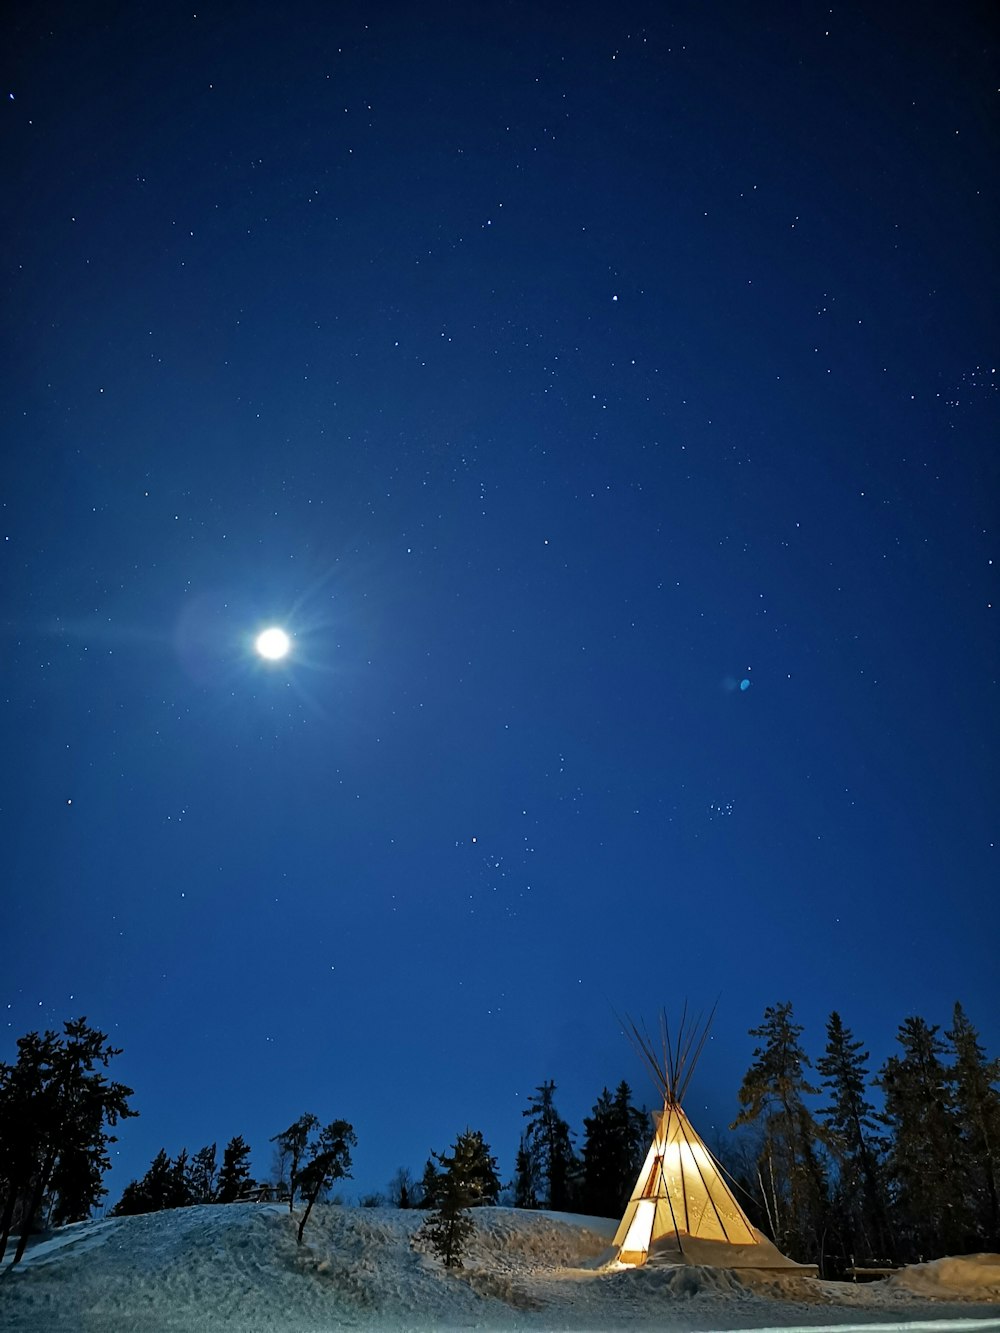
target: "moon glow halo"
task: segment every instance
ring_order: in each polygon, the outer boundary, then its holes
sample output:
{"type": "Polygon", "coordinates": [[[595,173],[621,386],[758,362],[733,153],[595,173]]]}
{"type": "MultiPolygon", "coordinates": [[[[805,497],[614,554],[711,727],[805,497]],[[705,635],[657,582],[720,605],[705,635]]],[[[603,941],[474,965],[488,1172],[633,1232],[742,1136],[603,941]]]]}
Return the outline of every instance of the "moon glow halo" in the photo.
{"type": "Polygon", "coordinates": [[[255,640],[255,648],[260,656],[271,661],[277,661],[287,656],[291,646],[291,642],[286,632],[278,627],[271,627],[262,631],[255,640]]]}

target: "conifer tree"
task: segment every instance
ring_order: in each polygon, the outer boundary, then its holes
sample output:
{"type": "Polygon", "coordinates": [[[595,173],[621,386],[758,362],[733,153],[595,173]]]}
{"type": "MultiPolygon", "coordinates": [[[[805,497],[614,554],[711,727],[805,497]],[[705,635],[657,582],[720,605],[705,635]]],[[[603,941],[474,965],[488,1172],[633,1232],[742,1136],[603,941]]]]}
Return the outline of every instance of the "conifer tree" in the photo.
{"type": "Polygon", "coordinates": [[[820,1148],[828,1136],[812,1115],[804,1099],[819,1091],[806,1080],[804,1070],[810,1063],[800,1043],[802,1028],[794,1022],[790,1002],[766,1008],[762,1025],[749,1033],[760,1040],[738,1094],[743,1109],[732,1127],[758,1122],[763,1132],[763,1150],[757,1167],[765,1186],[770,1221],[779,1247],[796,1259],[822,1263],[827,1211],[827,1181],[820,1148]]]}
{"type": "Polygon", "coordinates": [[[196,1204],[206,1204],[215,1202],[217,1169],[217,1145],[213,1143],[198,1150],[192,1159],[189,1175],[189,1186],[191,1201],[196,1204]]]}
{"type": "MultiPolygon", "coordinates": [[[[497,1172],[496,1161],[484,1139],[481,1131],[466,1129],[457,1139],[453,1149],[454,1170],[460,1173],[473,1199],[473,1206],[497,1204],[501,1186],[497,1172]]],[[[447,1167],[447,1159],[439,1158],[443,1166],[447,1167]]]]}
{"type": "Polygon", "coordinates": [[[139,1215],[149,1211],[144,1205],[140,1193],[140,1182],[134,1179],[126,1185],[119,1200],[109,1211],[110,1217],[139,1215]]]}
{"type": "Polygon", "coordinates": [[[523,1135],[516,1155],[514,1186],[514,1206],[523,1209],[534,1210],[539,1208],[537,1172],[535,1162],[523,1135]]]}
{"type": "Polygon", "coordinates": [[[909,1017],[900,1026],[897,1037],[904,1054],[889,1056],[877,1080],[884,1091],[884,1123],[890,1128],[892,1139],[887,1163],[888,1181],[902,1257],[909,1261],[963,1252],[973,1226],[967,1202],[969,1183],[966,1175],[960,1122],[948,1076],[940,1057],[946,1052],[936,1026],[930,1026],[920,1017],[909,1017]]]}
{"type": "Polygon", "coordinates": [[[536,1179],[542,1183],[544,1207],[553,1211],[568,1210],[573,1204],[578,1171],[578,1162],[573,1149],[571,1132],[567,1123],[559,1116],[554,1103],[555,1083],[549,1080],[536,1089],[536,1096],[529,1098],[529,1105],[521,1114],[529,1119],[524,1140],[526,1149],[531,1159],[536,1179]]]}
{"type": "Polygon", "coordinates": [[[182,1149],[175,1160],[171,1163],[167,1191],[166,1208],[174,1208],[190,1206],[192,1198],[189,1178],[190,1174],[189,1157],[186,1149],[182,1149]]]}
{"type": "Polygon", "coordinates": [[[298,1226],[297,1241],[301,1245],[304,1230],[312,1210],[320,1195],[336,1181],[351,1175],[351,1162],[350,1148],[356,1145],[357,1140],[352,1126],[344,1120],[335,1120],[320,1130],[316,1139],[309,1149],[309,1155],[299,1171],[299,1185],[307,1206],[298,1226]]]}
{"type": "Polygon", "coordinates": [[[838,1162],[838,1179],[833,1201],[844,1244],[844,1258],[853,1263],[859,1259],[891,1260],[894,1250],[883,1169],[880,1160],[879,1129],[873,1106],[867,1097],[869,1054],[843,1023],[839,1013],[832,1012],[828,1021],[826,1053],[816,1064],[831,1104],[820,1112],[831,1138],[830,1143],[838,1162]]]}
{"type": "Polygon", "coordinates": [[[971,1191],[972,1219],[979,1237],[979,1245],[992,1252],[1000,1248],[1000,1091],[997,1086],[1000,1081],[1000,1059],[987,1060],[976,1030],[966,1015],[960,1003],[954,1005],[952,1028],[945,1033],[954,1054],[950,1078],[971,1191]]]}
{"type": "Polygon", "coordinates": [[[628,1201],[648,1146],[649,1129],[645,1116],[632,1105],[630,1087],[622,1081],[613,1097],[607,1088],[603,1089],[590,1117],[584,1117],[583,1176],[581,1207],[593,1216],[608,1217],[620,1216],[628,1201]]]}
{"type": "Polygon", "coordinates": [[[171,1206],[169,1202],[174,1184],[173,1175],[173,1165],[165,1149],[161,1149],[156,1155],[144,1176],[139,1180],[133,1180],[126,1187],[120,1200],[111,1211],[113,1216],[129,1216],[159,1211],[171,1206]]]}
{"type": "Polygon", "coordinates": [[[3,1254],[16,1219],[21,1231],[13,1262],[20,1262],[33,1222],[46,1195],[52,1199],[54,1212],[63,1221],[81,1220],[105,1192],[101,1179],[111,1163],[107,1147],[116,1139],[107,1129],[122,1119],[136,1115],[127,1102],[133,1090],[120,1083],[109,1082],[103,1071],[120,1051],[109,1046],[107,1036],[81,1019],[65,1022],[63,1035],[30,1033],[18,1040],[18,1059],[14,1065],[0,1064],[0,1258],[3,1254]]]}
{"type": "Polygon", "coordinates": [[[249,1161],[251,1148],[240,1135],[233,1137],[225,1147],[222,1166],[219,1173],[217,1191],[217,1202],[222,1203],[231,1203],[237,1201],[253,1184],[250,1173],[249,1161]]]}
{"type": "Polygon", "coordinates": [[[461,1267],[466,1242],[475,1227],[469,1209],[483,1201],[479,1192],[482,1179],[481,1153],[474,1141],[470,1130],[457,1139],[451,1154],[434,1154],[443,1169],[438,1175],[436,1208],[421,1227],[421,1234],[426,1237],[447,1268],[461,1267]]]}
{"type": "Polygon", "coordinates": [[[425,1209],[438,1207],[438,1194],[441,1182],[441,1175],[432,1153],[425,1165],[420,1184],[420,1207],[425,1209]]]}

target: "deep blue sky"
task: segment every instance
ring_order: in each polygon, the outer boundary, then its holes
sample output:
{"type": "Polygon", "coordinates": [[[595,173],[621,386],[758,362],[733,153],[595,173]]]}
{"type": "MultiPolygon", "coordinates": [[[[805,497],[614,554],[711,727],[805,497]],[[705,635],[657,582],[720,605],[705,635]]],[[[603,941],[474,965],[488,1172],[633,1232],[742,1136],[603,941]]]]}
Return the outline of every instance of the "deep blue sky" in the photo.
{"type": "Polygon", "coordinates": [[[115,1066],[143,1116],[125,1127],[110,1198],[155,1154],[244,1134],[266,1174],[269,1138],[305,1109],[357,1126],[356,1189],[376,1188],[472,1124],[511,1170],[526,1097],[546,1078],[573,1124],[622,1076],[653,1096],[613,1017],[722,1002],[689,1110],[707,1135],[730,1119],[764,1005],[791,999],[815,1056],[834,1007],[882,1062],[907,1014],[947,1026],[956,998],[1000,1054],[997,731],[997,63],[985,6],[757,4],[192,4],[18,4],[3,45],[2,675],[1,680],[5,1059],[21,1033],[84,1013],[126,1050],[115,1066]],[[253,654],[253,635],[274,622],[294,635],[293,656],[270,667],[253,654]]]}

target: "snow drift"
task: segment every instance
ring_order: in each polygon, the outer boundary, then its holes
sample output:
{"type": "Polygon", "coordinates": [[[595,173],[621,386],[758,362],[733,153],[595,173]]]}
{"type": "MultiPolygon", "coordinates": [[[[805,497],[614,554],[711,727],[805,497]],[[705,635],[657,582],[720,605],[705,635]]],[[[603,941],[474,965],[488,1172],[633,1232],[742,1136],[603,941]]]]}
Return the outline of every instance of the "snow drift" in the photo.
{"type": "Polygon", "coordinates": [[[1000,1328],[1000,1255],[943,1260],[905,1270],[889,1282],[860,1286],[822,1282],[796,1274],[758,1274],[684,1265],[627,1269],[599,1264],[617,1223],[499,1208],[476,1209],[476,1226],[462,1270],[447,1273],[417,1235],[424,1215],[415,1211],[318,1206],[300,1248],[295,1241],[296,1220],[278,1205],[244,1204],[200,1207],[76,1224],[32,1245],[18,1269],[5,1268],[0,1283],[0,1330],[72,1333],[308,1333],[349,1329],[611,1330],[718,1330],[827,1327],[1000,1328]]]}

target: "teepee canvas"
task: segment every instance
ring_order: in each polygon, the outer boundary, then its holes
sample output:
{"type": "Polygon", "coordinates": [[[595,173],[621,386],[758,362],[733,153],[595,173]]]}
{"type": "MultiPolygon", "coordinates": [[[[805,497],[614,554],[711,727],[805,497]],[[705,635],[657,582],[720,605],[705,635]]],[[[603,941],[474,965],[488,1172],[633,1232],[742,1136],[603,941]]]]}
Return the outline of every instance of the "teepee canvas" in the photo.
{"type": "Polygon", "coordinates": [[[649,1065],[664,1099],[663,1111],[656,1118],[655,1135],[614,1239],[614,1256],[621,1262],[638,1267],[654,1257],[666,1262],[703,1264],[718,1267],[786,1268],[815,1273],[815,1268],[790,1261],[749,1221],[724,1178],[723,1172],[692,1126],[680,1104],[712,1023],[688,1025],[683,1016],[676,1042],[671,1041],[665,1018],[662,1023],[662,1061],[657,1055],[647,1036],[630,1023],[634,1043],[649,1065]]]}

